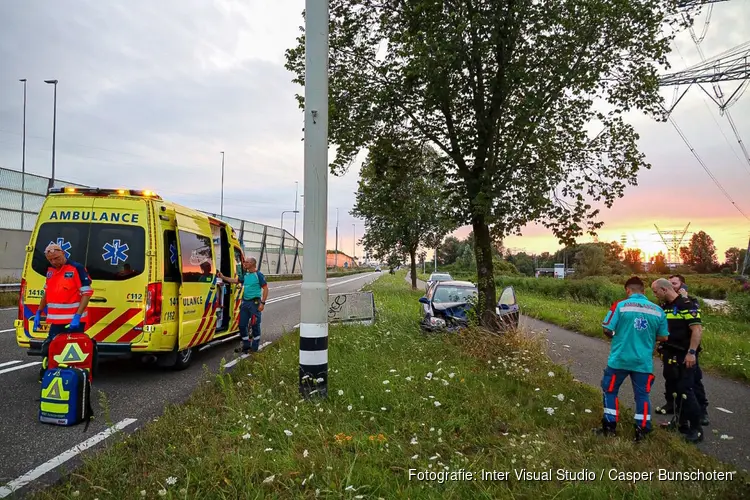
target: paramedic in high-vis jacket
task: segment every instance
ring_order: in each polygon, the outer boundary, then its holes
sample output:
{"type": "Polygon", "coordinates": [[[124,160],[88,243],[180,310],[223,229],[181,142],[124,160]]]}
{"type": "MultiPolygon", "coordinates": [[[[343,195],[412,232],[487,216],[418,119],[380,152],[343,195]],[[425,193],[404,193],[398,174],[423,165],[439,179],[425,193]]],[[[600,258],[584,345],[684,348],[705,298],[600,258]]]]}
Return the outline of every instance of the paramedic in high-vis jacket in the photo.
{"type": "Polygon", "coordinates": [[[47,339],[43,342],[42,352],[43,360],[39,378],[40,382],[48,365],[47,360],[49,344],[55,336],[65,331],[72,333],[84,332],[86,323],[88,302],[93,293],[92,282],[85,267],[79,263],[68,259],[63,249],[58,244],[52,243],[45,248],[45,255],[50,264],[46,274],[46,278],[43,295],[34,319],[33,326],[34,330],[39,330],[41,321],[41,313],[46,308],[46,322],[50,325],[47,339]]]}
{"type": "Polygon", "coordinates": [[[243,261],[243,274],[237,278],[228,278],[217,270],[217,275],[222,281],[232,284],[243,283],[243,298],[240,310],[240,319],[239,326],[242,345],[235,351],[245,354],[258,351],[261,337],[261,315],[268,296],[268,288],[266,280],[263,274],[257,270],[257,262],[255,258],[249,257],[243,261]],[[249,337],[248,326],[252,329],[252,342],[249,337]]]}

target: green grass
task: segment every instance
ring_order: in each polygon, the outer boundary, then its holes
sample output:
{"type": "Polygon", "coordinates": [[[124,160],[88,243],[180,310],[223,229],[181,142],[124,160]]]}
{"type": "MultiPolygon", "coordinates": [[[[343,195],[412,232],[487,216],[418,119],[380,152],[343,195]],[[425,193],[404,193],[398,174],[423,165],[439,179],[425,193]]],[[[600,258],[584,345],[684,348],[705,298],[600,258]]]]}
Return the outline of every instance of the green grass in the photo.
{"type": "MultiPolygon", "coordinates": [[[[701,367],[711,372],[746,382],[750,382],[750,324],[732,319],[722,315],[703,312],[702,319],[704,325],[702,340],[701,367]]],[[[522,309],[522,313],[592,337],[606,339],[602,334],[601,322],[608,309],[601,305],[567,299],[557,299],[526,292],[518,292],[517,296],[522,309]]]]}
{"type": "Polygon", "coordinates": [[[638,471],[734,470],[660,429],[638,446],[630,441],[632,412],[624,411],[622,436],[612,439],[598,438],[589,431],[601,421],[600,391],[575,381],[566,369],[549,361],[542,343],[516,331],[500,338],[477,331],[448,336],[425,336],[418,330],[418,291],[410,291],[402,270],[394,276],[385,274],[372,285],[379,314],[375,326],[339,325],[330,327],[330,383],[328,400],[301,401],[298,391],[298,336],[288,335],[252,359],[240,362],[231,373],[209,376],[186,404],[168,407],[164,415],[121,442],[85,459],[84,465],[68,481],[28,497],[34,499],[108,498],[125,499],[160,498],[205,498],[439,498],[588,499],[747,498],[750,488],[747,476],[735,475],[733,481],[659,481],[629,482],[598,479],[601,470],[638,471]],[[411,471],[499,471],[511,473],[507,480],[421,481],[409,477],[411,471]],[[573,483],[556,480],[557,469],[593,472],[598,480],[573,483]],[[520,481],[513,474],[522,470],[553,471],[552,481],[520,481]]]}

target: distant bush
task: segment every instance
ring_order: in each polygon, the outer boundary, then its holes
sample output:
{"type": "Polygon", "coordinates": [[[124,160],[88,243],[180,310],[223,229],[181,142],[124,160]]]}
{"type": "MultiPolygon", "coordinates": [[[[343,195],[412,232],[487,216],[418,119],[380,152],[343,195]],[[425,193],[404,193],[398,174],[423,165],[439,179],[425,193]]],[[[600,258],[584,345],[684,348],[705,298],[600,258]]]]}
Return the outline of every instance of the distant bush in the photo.
{"type": "MultiPolygon", "coordinates": [[[[580,279],[533,278],[496,277],[496,282],[499,288],[511,286],[520,291],[526,291],[554,298],[566,299],[567,298],[607,306],[611,305],[614,301],[623,299],[625,295],[623,286],[614,284],[606,278],[600,277],[591,277],[580,279]]],[[[650,290],[646,291],[650,294],[650,290]]]]}
{"type": "Polygon", "coordinates": [[[731,317],[738,320],[750,322],[750,287],[746,282],[747,289],[742,291],[730,293],[727,298],[729,306],[729,312],[731,317]]]}
{"type": "MultiPolygon", "coordinates": [[[[687,285],[691,296],[713,299],[726,300],[729,293],[735,292],[741,290],[741,282],[735,277],[716,275],[701,275],[693,274],[691,275],[685,275],[687,285]]],[[[667,277],[672,273],[664,275],[640,274],[638,275],[649,287],[651,282],[658,278],[667,277]]],[[[632,275],[616,275],[608,277],[612,282],[618,284],[624,284],[632,275]]]]}

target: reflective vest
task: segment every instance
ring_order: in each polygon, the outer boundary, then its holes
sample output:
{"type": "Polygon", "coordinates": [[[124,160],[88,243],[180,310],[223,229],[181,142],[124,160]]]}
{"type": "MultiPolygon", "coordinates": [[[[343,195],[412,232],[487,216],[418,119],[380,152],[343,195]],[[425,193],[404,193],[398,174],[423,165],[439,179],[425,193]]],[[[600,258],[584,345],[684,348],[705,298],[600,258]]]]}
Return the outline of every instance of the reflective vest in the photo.
{"type": "MultiPolygon", "coordinates": [[[[46,323],[51,324],[69,324],[78,310],[82,296],[86,295],[91,296],[93,292],[91,281],[85,268],[79,263],[72,261],[68,261],[59,269],[49,266],[46,276],[46,282],[44,287],[47,306],[47,312],[46,323]]],[[[81,316],[82,323],[87,317],[87,310],[81,316]]]]}

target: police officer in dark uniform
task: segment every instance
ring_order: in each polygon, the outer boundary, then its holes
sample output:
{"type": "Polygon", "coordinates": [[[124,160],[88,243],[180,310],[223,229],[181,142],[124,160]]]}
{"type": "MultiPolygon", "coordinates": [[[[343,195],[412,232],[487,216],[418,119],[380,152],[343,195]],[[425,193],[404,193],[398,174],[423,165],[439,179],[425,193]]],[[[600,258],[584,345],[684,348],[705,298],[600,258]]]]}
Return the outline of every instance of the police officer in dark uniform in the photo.
{"type": "Polygon", "coordinates": [[[695,443],[702,441],[703,435],[701,420],[701,410],[695,394],[696,356],[700,348],[702,329],[700,313],[693,303],[676,292],[668,279],[660,278],[652,282],[652,291],[661,302],[667,317],[669,336],[667,341],[662,343],[661,350],[663,365],[663,374],[667,383],[673,387],[676,394],[675,409],[676,415],[666,427],[677,428],[687,441],[695,443]]]}
{"type": "MultiPolygon", "coordinates": [[[[701,408],[701,426],[707,426],[711,424],[708,415],[708,408],[709,404],[706,395],[705,387],[702,382],[702,372],[699,359],[701,350],[699,346],[696,355],[696,371],[694,392],[701,408]]],[[[700,305],[697,299],[689,295],[685,280],[682,275],[676,274],[669,277],[669,280],[672,285],[674,290],[684,298],[689,300],[700,313],[700,305]]],[[[656,408],[656,412],[662,414],[674,414],[673,394],[676,392],[674,386],[669,383],[665,383],[665,392],[666,404],[656,408]]]]}

